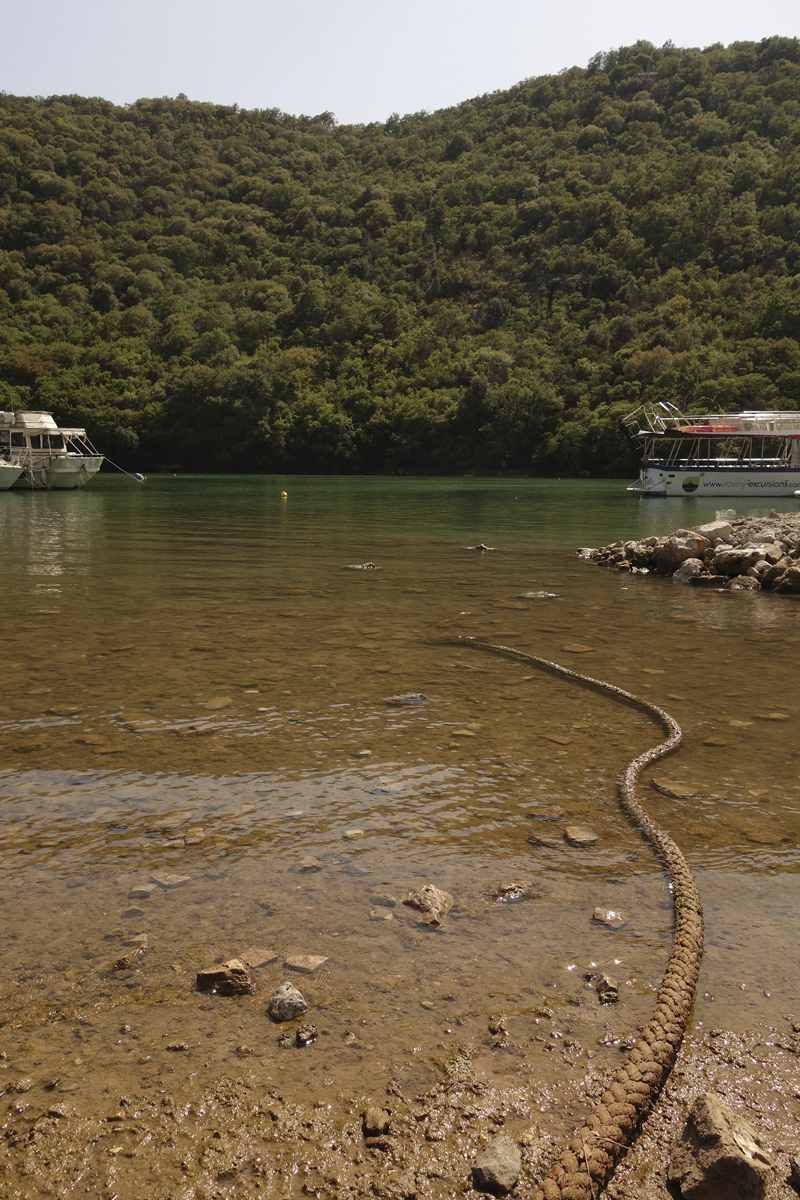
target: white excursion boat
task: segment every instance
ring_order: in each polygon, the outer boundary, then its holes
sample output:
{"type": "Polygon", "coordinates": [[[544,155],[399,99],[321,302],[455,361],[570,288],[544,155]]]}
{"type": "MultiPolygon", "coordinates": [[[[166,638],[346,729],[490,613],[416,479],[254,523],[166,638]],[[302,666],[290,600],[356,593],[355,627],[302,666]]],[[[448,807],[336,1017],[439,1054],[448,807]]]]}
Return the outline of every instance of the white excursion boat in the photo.
{"type": "Polygon", "coordinates": [[[71,428],[59,429],[51,415],[43,412],[0,412],[0,489],[25,487],[29,488],[66,489],[82,486],[98,472],[103,460],[88,440],[84,429],[71,428]],[[3,481],[6,469],[8,473],[8,483],[3,481]]]}
{"type": "Polygon", "coordinates": [[[621,420],[621,426],[640,456],[640,480],[627,490],[650,496],[692,495],[774,497],[794,496],[800,489],[800,412],[747,412],[706,416],[686,416],[672,403],[658,402],[645,405],[621,420]]]}

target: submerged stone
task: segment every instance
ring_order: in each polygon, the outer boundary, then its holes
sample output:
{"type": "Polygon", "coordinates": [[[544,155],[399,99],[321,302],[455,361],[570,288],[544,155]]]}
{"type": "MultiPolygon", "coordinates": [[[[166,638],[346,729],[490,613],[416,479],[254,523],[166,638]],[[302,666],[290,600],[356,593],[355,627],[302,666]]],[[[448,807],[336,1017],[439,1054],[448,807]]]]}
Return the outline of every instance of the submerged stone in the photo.
{"type": "Polygon", "coordinates": [[[620,928],[627,924],[630,920],[629,914],[623,910],[616,910],[597,907],[594,910],[592,919],[596,922],[601,923],[611,928],[620,928]]]}
{"type": "Polygon", "coordinates": [[[427,884],[417,891],[409,893],[408,897],[403,901],[404,905],[417,909],[423,914],[423,922],[434,927],[441,925],[442,920],[453,904],[453,898],[451,894],[431,884],[427,884]]]}
{"type": "Polygon", "coordinates": [[[564,833],[564,837],[572,846],[583,847],[595,844],[599,841],[599,835],[590,828],[582,825],[570,825],[565,827],[564,833]]]}

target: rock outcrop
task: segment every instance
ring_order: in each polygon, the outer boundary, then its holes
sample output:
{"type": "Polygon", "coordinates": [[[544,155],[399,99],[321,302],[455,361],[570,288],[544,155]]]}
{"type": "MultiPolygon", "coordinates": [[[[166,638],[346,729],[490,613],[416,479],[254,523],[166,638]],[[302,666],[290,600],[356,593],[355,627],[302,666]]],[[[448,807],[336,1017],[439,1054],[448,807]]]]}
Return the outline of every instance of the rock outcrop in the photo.
{"type": "Polygon", "coordinates": [[[649,537],[636,541],[618,542],[597,549],[583,548],[578,554],[598,565],[633,574],[655,574],[671,577],[674,582],[691,586],[724,588],[739,591],[771,590],[779,594],[800,594],[800,513],[773,513],[767,518],[748,518],[729,521],[719,520],[689,529],[681,528],[668,537],[649,537]]]}

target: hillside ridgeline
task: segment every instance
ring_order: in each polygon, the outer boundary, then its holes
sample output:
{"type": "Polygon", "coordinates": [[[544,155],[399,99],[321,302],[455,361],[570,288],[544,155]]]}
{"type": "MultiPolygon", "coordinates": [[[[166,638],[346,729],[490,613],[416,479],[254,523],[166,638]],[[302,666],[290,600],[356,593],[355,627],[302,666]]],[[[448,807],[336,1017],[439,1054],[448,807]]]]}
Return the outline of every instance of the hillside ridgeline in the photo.
{"type": "Polygon", "coordinates": [[[689,411],[800,407],[800,41],[776,38],[698,51],[641,44],[596,57],[587,67],[541,78],[432,114],[394,115],[384,124],[339,127],[330,113],[303,118],[173,99],[143,100],[128,107],[73,96],[34,99],[0,95],[0,408],[51,409],[62,422],[86,425],[100,447],[129,466],[220,470],[403,471],[631,474],[635,467],[616,420],[646,399],[670,398],[689,411]]]}

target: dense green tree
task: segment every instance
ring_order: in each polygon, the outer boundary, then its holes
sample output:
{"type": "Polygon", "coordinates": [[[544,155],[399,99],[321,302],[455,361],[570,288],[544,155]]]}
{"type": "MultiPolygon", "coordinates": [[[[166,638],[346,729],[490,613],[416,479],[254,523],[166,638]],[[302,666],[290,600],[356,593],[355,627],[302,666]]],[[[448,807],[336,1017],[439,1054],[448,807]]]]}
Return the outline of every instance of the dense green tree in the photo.
{"type": "Polygon", "coordinates": [[[166,98],[123,107],[73,96],[32,99],[0,95],[0,407],[51,409],[62,422],[85,424],[100,447],[127,464],[221,470],[504,471],[612,474],[634,469],[617,420],[648,397],[673,399],[688,410],[800,406],[800,41],[778,37],[702,50],[640,44],[595,57],[587,67],[533,80],[440,112],[391,116],[385,124],[338,127],[331,113],[301,118],[166,98]]]}

